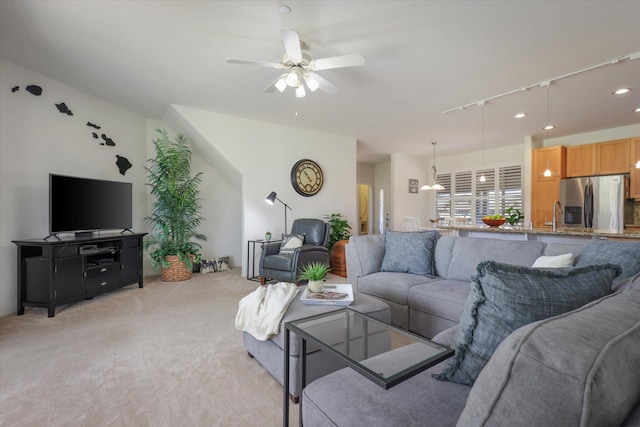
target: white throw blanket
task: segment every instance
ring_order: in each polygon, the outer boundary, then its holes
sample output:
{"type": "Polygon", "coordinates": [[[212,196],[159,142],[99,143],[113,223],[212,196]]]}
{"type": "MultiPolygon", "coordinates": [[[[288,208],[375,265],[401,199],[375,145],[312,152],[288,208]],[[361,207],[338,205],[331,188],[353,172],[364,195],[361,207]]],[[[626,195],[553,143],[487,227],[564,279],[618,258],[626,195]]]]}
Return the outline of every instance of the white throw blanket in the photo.
{"type": "Polygon", "coordinates": [[[279,332],[280,323],[283,316],[289,305],[300,291],[294,283],[278,282],[278,283],[265,286],[260,286],[254,291],[241,299],[239,303],[239,309],[235,319],[235,327],[240,330],[248,332],[257,339],[263,341],[267,340],[270,336],[279,332]]]}

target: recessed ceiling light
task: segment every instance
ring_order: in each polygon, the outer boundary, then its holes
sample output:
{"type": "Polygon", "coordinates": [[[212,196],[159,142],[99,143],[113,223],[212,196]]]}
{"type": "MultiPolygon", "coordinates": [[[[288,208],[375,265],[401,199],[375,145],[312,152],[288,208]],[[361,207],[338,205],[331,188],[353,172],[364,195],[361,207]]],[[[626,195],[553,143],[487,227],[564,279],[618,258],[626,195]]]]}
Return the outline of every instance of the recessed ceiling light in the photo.
{"type": "Polygon", "coordinates": [[[283,5],[279,7],[279,12],[284,15],[286,15],[290,13],[291,12],[291,8],[289,6],[283,5]]]}
{"type": "Polygon", "coordinates": [[[633,89],[630,88],[622,88],[617,90],[611,93],[614,95],[622,95],[628,93],[633,89]]]}
{"type": "Polygon", "coordinates": [[[527,116],[527,114],[525,113],[519,113],[513,116],[513,117],[517,119],[523,118],[527,116]]]}

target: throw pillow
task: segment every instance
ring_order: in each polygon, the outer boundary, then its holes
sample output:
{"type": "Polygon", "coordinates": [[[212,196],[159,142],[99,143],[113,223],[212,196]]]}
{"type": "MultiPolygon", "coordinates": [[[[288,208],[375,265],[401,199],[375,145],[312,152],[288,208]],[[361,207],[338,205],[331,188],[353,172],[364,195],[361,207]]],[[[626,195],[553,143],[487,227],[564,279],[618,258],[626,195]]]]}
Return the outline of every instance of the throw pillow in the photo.
{"type": "Polygon", "coordinates": [[[640,242],[614,241],[595,238],[587,243],[577,255],[575,265],[580,266],[602,263],[608,263],[619,264],[622,269],[622,273],[614,280],[614,284],[619,282],[640,272],[640,242]]]}
{"type": "Polygon", "coordinates": [[[455,345],[455,354],[442,373],[433,376],[437,379],[472,385],[498,345],[513,331],[532,322],[561,314],[576,309],[589,302],[611,293],[612,280],[621,272],[619,266],[611,264],[593,265],[575,268],[540,269],[499,263],[492,261],[484,261],[477,266],[477,273],[472,279],[472,291],[467,299],[461,319],[455,345]]]}
{"type": "Polygon", "coordinates": [[[289,235],[283,235],[279,253],[282,254],[292,254],[295,250],[303,245],[304,241],[304,235],[294,234],[289,235]]]}
{"type": "Polygon", "coordinates": [[[201,259],[201,267],[200,272],[203,274],[215,272],[226,271],[230,269],[228,261],[230,257],[226,256],[225,257],[206,259],[201,259]]]}
{"type": "Polygon", "coordinates": [[[385,234],[385,252],[381,266],[381,271],[410,273],[434,278],[434,255],[435,245],[439,234],[437,230],[432,231],[418,232],[407,232],[387,231],[385,234]]]}
{"type": "Polygon", "coordinates": [[[569,267],[573,266],[573,254],[571,253],[564,254],[555,256],[542,256],[537,259],[532,266],[532,268],[552,268],[569,267]]]}

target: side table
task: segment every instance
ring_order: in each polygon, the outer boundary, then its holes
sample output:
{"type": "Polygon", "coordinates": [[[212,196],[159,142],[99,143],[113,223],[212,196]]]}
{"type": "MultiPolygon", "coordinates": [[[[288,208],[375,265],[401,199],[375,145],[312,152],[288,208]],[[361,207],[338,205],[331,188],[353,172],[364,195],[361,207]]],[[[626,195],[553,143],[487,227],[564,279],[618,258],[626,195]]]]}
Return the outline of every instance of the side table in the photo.
{"type": "MultiPolygon", "coordinates": [[[[301,372],[301,394],[306,384],[306,349],[308,341],[323,351],[327,351],[338,357],[347,366],[384,389],[388,389],[408,379],[453,355],[455,350],[440,345],[425,338],[391,325],[386,324],[348,308],[321,314],[285,323],[284,354],[289,355],[291,331],[300,338],[301,372]],[[379,342],[387,342],[386,346],[381,347],[379,342]]],[[[285,377],[284,384],[283,425],[288,427],[289,403],[289,357],[284,357],[284,369],[285,377]]],[[[303,400],[301,395],[299,403],[300,423],[302,423],[302,408],[303,400]]]]}
{"type": "Polygon", "coordinates": [[[260,276],[255,274],[255,261],[256,243],[261,245],[267,243],[280,242],[280,240],[272,240],[268,241],[261,239],[256,240],[248,240],[247,245],[247,257],[246,266],[247,276],[247,280],[260,282],[260,276]]]}

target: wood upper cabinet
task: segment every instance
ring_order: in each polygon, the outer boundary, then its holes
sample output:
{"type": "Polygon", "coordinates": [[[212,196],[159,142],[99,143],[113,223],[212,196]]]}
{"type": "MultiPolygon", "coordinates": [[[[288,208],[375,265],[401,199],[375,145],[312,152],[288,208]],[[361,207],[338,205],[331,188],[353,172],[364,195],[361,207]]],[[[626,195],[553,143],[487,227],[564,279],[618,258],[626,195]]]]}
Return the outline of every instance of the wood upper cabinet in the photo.
{"type": "Polygon", "coordinates": [[[566,164],[566,177],[575,177],[596,175],[596,157],[597,155],[596,144],[587,144],[585,145],[573,146],[567,147],[566,164]]]}
{"type": "Polygon", "coordinates": [[[609,141],[596,144],[597,155],[596,153],[597,168],[596,173],[599,175],[603,175],[623,173],[629,173],[630,169],[631,161],[630,139],[623,139],[619,140],[609,141]]]}
{"type": "MultiPolygon", "coordinates": [[[[634,166],[631,166],[630,193],[630,198],[640,199],[640,169],[635,168],[634,166]]],[[[640,159],[640,136],[635,138],[631,138],[630,145],[630,158],[631,160],[630,165],[635,165],[640,159]]]]}
{"type": "Polygon", "coordinates": [[[565,172],[566,148],[562,145],[538,149],[533,151],[532,184],[532,207],[531,212],[532,216],[531,220],[535,226],[544,226],[544,223],[552,220],[553,202],[559,199],[560,187],[560,180],[566,176],[565,172]],[[551,172],[551,176],[545,177],[543,172],[548,168],[551,172]]]}
{"type": "Polygon", "coordinates": [[[566,147],[562,146],[554,146],[545,148],[537,149],[533,151],[533,161],[532,176],[533,180],[542,179],[548,180],[558,178],[566,178],[565,167],[566,147]],[[544,171],[548,168],[551,172],[551,177],[544,177],[544,171]]]}
{"type": "Polygon", "coordinates": [[[598,175],[607,175],[623,173],[629,173],[631,161],[631,140],[627,139],[609,141],[598,143],[567,147],[566,172],[567,177],[576,177],[598,175]]]}

